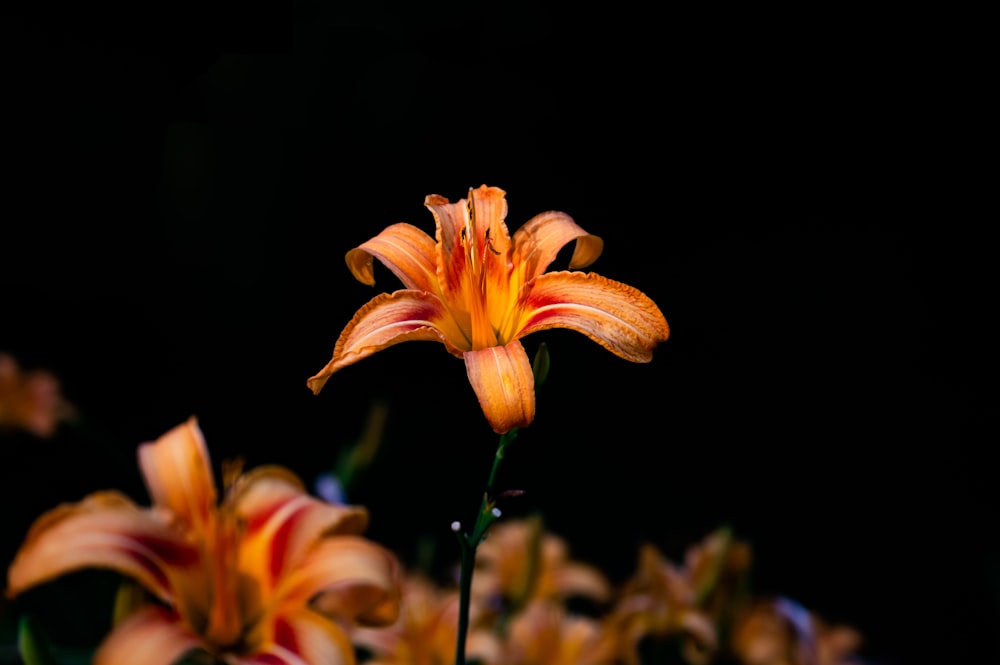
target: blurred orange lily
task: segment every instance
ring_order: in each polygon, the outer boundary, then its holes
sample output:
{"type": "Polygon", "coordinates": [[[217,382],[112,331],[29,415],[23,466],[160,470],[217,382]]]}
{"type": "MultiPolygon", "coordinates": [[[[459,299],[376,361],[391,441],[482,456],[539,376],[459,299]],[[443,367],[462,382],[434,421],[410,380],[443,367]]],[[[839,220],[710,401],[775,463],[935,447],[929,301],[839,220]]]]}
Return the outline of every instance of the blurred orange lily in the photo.
{"type": "MultiPolygon", "coordinates": [[[[459,617],[459,594],[457,589],[439,587],[423,573],[413,572],[403,575],[401,609],[397,621],[389,627],[357,627],[352,630],[351,637],[354,644],[371,653],[371,657],[364,660],[365,665],[450,665],[454,663],[459,617]]],[[[489,627],[488,619],[474,606],[470,618],[471,628],[466,645],[467,662],[475,661],[481,665],[498,665],[501,646],[499,638],[489,627]]]]}
{"type": "Polygon", "coordinates": [[[618,655],[617,636],[604,621],[581,615],[574,615],[561,604],[544,600],[534,600],[512,619],[505,647],[505,658],[502,665],[614,665],[621,662],[618,655]]]}
{"type": "Polygon", "coordinates": [[[555,327],[576,330],[620,357],[635,362],[650,362],[655,346],[669,337],[668,323],[653,301],[635,288],[594,274],[572,270],[590,265],[603,250],[603,240],[581,229],[566,213],[550,211],[534,216],[511,237],[504,222],[508,210],[504,190],[483,185],[455,203],[439,195],[426,196],[425,205],[435,217],[436,238],[405,222],[392,225],[373,238],[347,253],[345,262],[360,282],[374,286],[373,258],[377,258],[403,282],[404,289],[378,295],[360,309],[338,337],[331,361],[306,383],[317,394],[333,373],[397,343],[414,340],[440,341],[451,354],[464,360],[470,381],[490,425],[498,434],[531,424],[535,411],[534,382],[529,359],[519,340],[531,333],[555,327]],[[562,247],[576,240],[568,271],[544,273],[562,247]]]}
{"type": "Polygon", "coordinates": [[[682,656],[685,662],[695,665],[704,665],[711,661],[718,649],[718,633],[716,623],[698,604],[699,591],[688,567],[679,567],[665,557],[657,546],[646,542],[640,549],[638,566],[633,574],[622,586],[610,619],[620,637],[624,662],[628,665],[637,665],[641,662],[639,646],[644,639],[671,636],[682,636],[682,656]]]}
{"type": "Polygon", "coordinates": [[[202,434],[194,418],[138,449],[139,463],[154,506],[142,508],[114,490],[96,493],[75,504],[63,504],[35,521],[8,571],[8,598],[69,572],[85,568],[111,568],[135,580],[160,602],[144,604],[123,619],[97,649],[94,665],[137,664],[170,665],[191,651],[202,649],[230,665],[285,665],[354,664],[355,655],[347,633],[350,624],[387,625],[398,616],[399,563],[389,551],[359,535],[369,520],[365,508],[328,504],[306,495],[298,478],[281,467],[261,467],[245,474],[227,471],[225,496],[218,506],[211,467],[202,434]]]}
{"type": "Polygon", "coordinates": [[[16,359],[8,354],[0,352],[0,431],[8,428],[25,430],[41,438],[52,438],[61,423],[72,419],[75,415],[75,407],[61,396],[59,380],[52,374],[44,370],[22,371],[16,359]]]}
{"type": "Polygon", "coordinates": [[[744,665],[862,665],[856,653],[862,642],[861,634],[851,626],[828,624],[816,614],[787,597],[761,598],[742,610],[736,622],[732,636],[732,651],[744,665]]]}
{"type": "Polygon", "coordinates": [[[473,599],[484,607],[509,613],[517,613],[534,600],[563,602],[570,598],[586,599],[601,605],[612,599],[612,587],[606,576],[596,567],[571,557],[567,542],[562,538],[546,530],[540,517],[533,516],[499,523],[492,528],[488,538],[479,545],[476,555],[476,567],[471,590],[473,599]]]}

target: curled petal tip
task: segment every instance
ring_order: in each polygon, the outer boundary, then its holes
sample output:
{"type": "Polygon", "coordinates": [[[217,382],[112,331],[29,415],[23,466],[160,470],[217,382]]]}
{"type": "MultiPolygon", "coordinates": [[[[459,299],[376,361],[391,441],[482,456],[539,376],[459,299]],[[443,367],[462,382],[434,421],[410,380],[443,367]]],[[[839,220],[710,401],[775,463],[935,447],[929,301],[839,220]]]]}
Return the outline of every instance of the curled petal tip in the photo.
{"type": "Polygon", "coordinates": [[[569,263],[568,267],[573,270],[583,268],[589,266],[597,260],[603,251],[604,243],[602,238],[598,236],[588,234],[576,238],[576,242],[573,254],[569,263]]]}
{"type": "Polygon", "coordinates": [[[327,382],[328,377],[317,375],[308,379],[306,383],[307,387],[311,390],[314,395],[318,395],[327,382]]]}
{"type": "Polygon", "coordinates": [[[369,286],[374,286],[375,283],[373,265],[373,258],[371,254],[360,248],[356,248],[347,252],[345,259],[346,264],[354,277],[360,282],[369,286]]]}

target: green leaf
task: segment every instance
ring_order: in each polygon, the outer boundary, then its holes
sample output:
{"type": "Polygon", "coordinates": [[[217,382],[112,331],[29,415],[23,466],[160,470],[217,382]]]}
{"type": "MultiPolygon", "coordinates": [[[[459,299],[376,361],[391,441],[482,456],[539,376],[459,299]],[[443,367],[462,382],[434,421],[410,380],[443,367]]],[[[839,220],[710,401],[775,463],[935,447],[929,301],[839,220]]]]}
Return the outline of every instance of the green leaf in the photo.
{"type": "Polygon", "coordinates": [[[25,615],[19,620],[18,641],[18,648],[25,665],[58,665],[52,653],[51,648],[30,616],[25,615]]]}

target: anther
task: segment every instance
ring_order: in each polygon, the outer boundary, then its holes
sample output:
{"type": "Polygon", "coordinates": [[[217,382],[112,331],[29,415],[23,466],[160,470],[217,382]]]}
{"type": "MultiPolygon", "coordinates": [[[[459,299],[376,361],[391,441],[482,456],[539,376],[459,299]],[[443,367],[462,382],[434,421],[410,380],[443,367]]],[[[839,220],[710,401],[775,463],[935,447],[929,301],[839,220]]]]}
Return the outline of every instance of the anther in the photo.
{"type": "Polygon", "coordinates": [[[494,247],[490,237],[490,233],[491,229],[488,227],[485,232],[484,238],[486,243],[486,247],[496,255],[500,255],[501,252],[494,247]]]}

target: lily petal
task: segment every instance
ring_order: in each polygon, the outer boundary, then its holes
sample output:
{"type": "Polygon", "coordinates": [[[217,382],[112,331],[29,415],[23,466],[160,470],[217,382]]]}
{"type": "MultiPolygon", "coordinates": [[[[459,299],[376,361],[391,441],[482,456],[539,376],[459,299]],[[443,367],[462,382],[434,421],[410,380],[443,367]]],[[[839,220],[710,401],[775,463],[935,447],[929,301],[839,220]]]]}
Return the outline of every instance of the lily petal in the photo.
{"type": "Polygon", "coordinates": [[[557,256],[559,251],[568,243],[575,240],[576,244],[569,265],[569,269],[578,269],[590,265],[599,257],[603,250],[603,240],[598,236],[589,234],[576,224],[570,216],[562,212],[550,211],[535,216],[516,231],[513,237],[515,265],[523,262],[525,268],[524,281],[529,280],[543,273],[557,256]]]}
{"type": "Polygon", "coordinates": [[[510,265],[509,250],[511,246],[510,234],[504,220],[508,211],[503,189],[484,185],[476,189],[470,189],[468,198],[452,203],[440,195],[425,196],[425,206],[435,218],[437,247],[438,281],[442,298],[453,303],[464,302],[465,308],[474,309],[482,303],[467,300],[468,290],[479,275],[484,274],[496,279],[505,279],[510,265]]]}
{"type": "Polygon", "coordinates": [[[333,534],[360,534],[368,525],[368,511],[362,507],[329,504],[305,494],[300,481],[291,472],[279,467],[258,467],[242,477],[239,486],[234,487],[229,499],[242,522],[246,525],[239,552],[241,571],[251,573],[260,586],[260,591],[265,597],[269,597],[275,584],[286,572],[299,566],[309,549],[323,537],[333,534]]]}
{"type": "Polygon", "coordinates": [[[531,423],[535,414],[535,403],[534,380],[530,362],[524,348],[517,339],[504,346],[488,347],[482,350],[465,352],[464,356],[468,377],[489,423],[496,433],[505,433],[516,427],[525,427],[531,423]]]}
{"type": "Polygon", "coordinates": [[[606,577],[597,567],[583,563],[575,562],[563,563],[559,569],[553,571],[552,587],[565,596],[576,596],[593,599],[602,602],[610,601],[612,594],[612,589],[606,577]]]}
{"type": "Polygon", "coordinates": [[[594,566],[571,558],[566,540],[547,532],[541,542],[542,571],[543,575],[539,583],[541,594],[550,597],[560,597],[578,596],[602,602],[609,601],[613,593],[610,582],[601,570],[594,566]]]}
{"type": "MultiPolygon", "coordinates": [[[[244,657],[240,656],[229,656],[227,660],[227,665],[314,665],[305,660],[295,653],[279,645],[271,644],[265,648],[259,649],[252,655],[244,657]]],[[[333,665],[337,665],[336,660],[333,665]]]]}
{"type": "Polygon", "coordinates": [[[505,253],[511,239],[504,221],[508,211],[504,189],[483,185],[476,189],[470,189],[468,197],[452,203],[445,197],[438,195],[427,195],[423,204],[433,215],[436,225],[437,252],[442,260],[441,267],[447,268],[447,257],[466,255],[475,262],[483,255],[491,240],[496,253],[505,253]]]}
{"type": "Polygon", "coordinates": [[[184,628],[177,616],[160,607],[150,605],[140,609],[120,624],[100,645],[93,658],[93,665],[132,665],[139,662],[145,665],[172,665],[185,654],[200,648],[200,640],[184,628]]]}
{"type": "Polygon", "coordinates": [[[307,608],[302,608],[295,611],[280,615],[270,628],[273,632],[272,639],[257,649],[254,655],[228,660],[234,665],[313,665],[321,663],[325,665],[354,665],[354,647],[348,635],[340,625],[307,608]]]}
{"type": "Polygon", "coordinates": [[[434,239],[424,231],[410,224],[398,223],[388,227],[373,238],[347,253],[345,258],[349,269],[358,281],[370,286],[374,286],[373,258],[377,258],[400,279],[407,289],[435,292],[437,283],[436,270],[436,252],[434,239]]]}
{"type": "Polygon", "coordinates": [[[148,489],[155,504],[167,508],[198,532],[207,532],[213,518],[217,496],[208,453],[204,438],[195,418],[191,417],[154,441],[140,445],[138,451],[138,461],[148,489]]]}
{"type": "Polygon", "coordinates": [[[322,370],[307,380],[307,385],[315,395],[319,393],[332,374],[377,352],[401,342],[418,340],[443,342],[451,354],[461,357],[462,351],[449,341],[449,335],[461,337],[460,331],[454,327],[446,310],[439,299],[432,293],[410,290],[400,290],[390,294],[384,293],[372,299],[358,311],[342,332],[335,346],[332,358],[322,370]]]}
{"type": "Polygon", "coordinates": [[[578,331],[620,357],[633,362],[650,362],[654,348],[669,337],[669,327],[661,311],[648,296],[631,286],[605,278],[597,274],[563,271],[540,275],[533,283],[525,307],[525,322],[517,336],[521,337],[537,331],[553,328],[564,328],[578,331]]]}
{"type": "Polygon", "coordinates": [[[345,535],[328,538],[317,544],[302,563],[282,579],[276,595],[283,608],[302,607],[311,602],[311,606],[328,617],[368,625],[387,625],[396,619],[399,613],[401,576],[400,564],[394,555],[382,546],[358,536],[345,535]]]}
{"type": "Polygon", "coordinates": [[[76,504],[64,504],[42,515],[34,523],[8,571],[7,597],[12,597],[29,588],[67,573],[87,568],[103,568],[115,570],[134,579],[164,602],[176,602],[177,591],[173,571],[190,567],[198,561],[199,551],[163,513],[140,509],[121,493],[108,491],[93,494],[76,504]]]}

